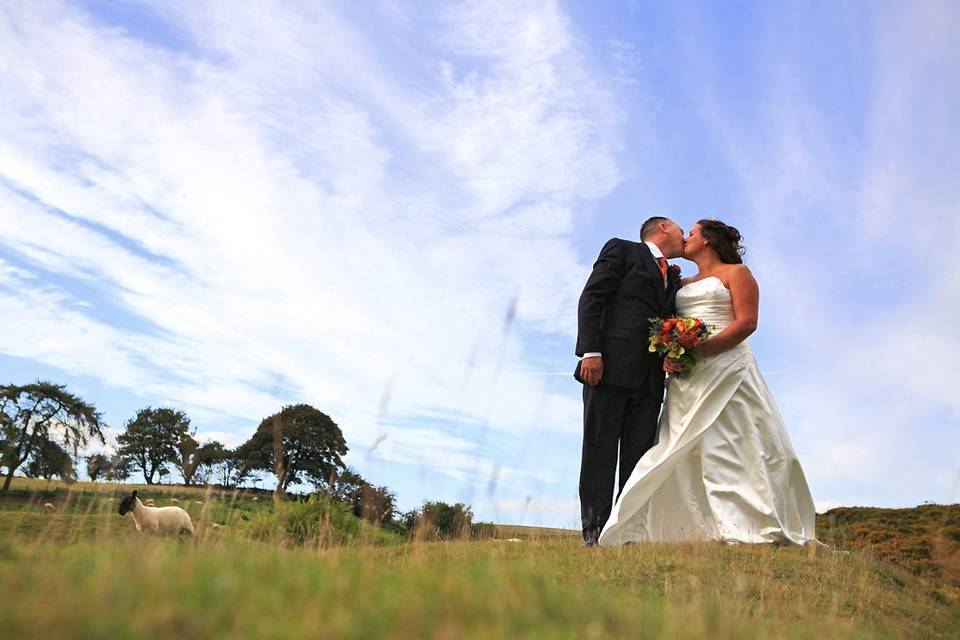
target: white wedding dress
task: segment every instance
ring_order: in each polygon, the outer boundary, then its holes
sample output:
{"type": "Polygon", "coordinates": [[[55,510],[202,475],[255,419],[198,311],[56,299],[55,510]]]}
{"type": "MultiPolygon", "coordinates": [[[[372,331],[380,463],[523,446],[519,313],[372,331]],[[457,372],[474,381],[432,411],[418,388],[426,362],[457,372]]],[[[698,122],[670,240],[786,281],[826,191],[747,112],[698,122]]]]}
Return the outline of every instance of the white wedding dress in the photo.
{"type": "MultiPolygon", "coordinates": [[[[636,541],[718,540],[733,543],[788,542],[802,544],[815,539],[815,508],[805,477],[793,449],[780,414],[761,375],[749,344],[745,341],[728,351],[699,361],[687,378],[670,378],[659,424],[658,442],[641,458],[620,494],[598,541],[601,546],[614,546],[636,541]]],[[[677,315],[697,317],[721,331],[733,320],[731,294],[718,278],[710,276],[683,287],[677,294],[677,315]]]]}

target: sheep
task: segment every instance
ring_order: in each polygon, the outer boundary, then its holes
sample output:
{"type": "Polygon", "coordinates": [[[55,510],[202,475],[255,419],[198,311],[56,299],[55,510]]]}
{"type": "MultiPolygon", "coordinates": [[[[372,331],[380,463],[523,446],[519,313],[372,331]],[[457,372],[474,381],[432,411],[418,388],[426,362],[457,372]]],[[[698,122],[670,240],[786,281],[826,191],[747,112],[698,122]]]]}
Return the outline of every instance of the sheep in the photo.
{"type": "Polygon", "coordinates": [[[132,513],[137,532],[155,534],[175,534],[186,533],[192,536],[195,532],[189,514],[181,508],[176,506],[170,506],[157,508],[145,506],[137,496],[137,492],[135,489],[130,495],[124,496],[119,508],[119,513],[122,517],[128,512],[132,513]]]}
{"type": "Polygon", "coordinates": [[[171,498],[170,497],[169,502],[175,504],[179,504],[179,500],[176,498],[171,498]]]}
{"type": "Polygon", "coordinates": [[[43,506],[46,510],[50,511],[54,511],[56,508],[52,503],[48,502],[46,504],[45,502],[43,506]]]}

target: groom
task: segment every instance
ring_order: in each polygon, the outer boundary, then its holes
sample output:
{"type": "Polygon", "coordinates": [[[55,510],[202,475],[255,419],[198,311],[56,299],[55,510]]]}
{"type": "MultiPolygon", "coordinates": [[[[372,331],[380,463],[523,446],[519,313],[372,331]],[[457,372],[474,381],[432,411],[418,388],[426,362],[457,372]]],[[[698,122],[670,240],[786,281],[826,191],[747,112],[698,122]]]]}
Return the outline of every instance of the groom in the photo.
{"type": "Polygon", "coordinates": [[[684,232],[674,221],[663,217],[652,217],[642,224],[640,243],[614,238],[604,245],[579,299],[576,354],[581,357],[573,376],[583,384],[584,432],[579,492],[584,546],[594,546],[612,509],[614,477],[619,455],[619,491],[623,487],[641,456],[654,444],[658,417],[663,399],[665,377],[662,357],[648,351],[649,319],[673,314],[680,277],[678,268],[669,269],[665,259],[683,256],[684,232]]]}

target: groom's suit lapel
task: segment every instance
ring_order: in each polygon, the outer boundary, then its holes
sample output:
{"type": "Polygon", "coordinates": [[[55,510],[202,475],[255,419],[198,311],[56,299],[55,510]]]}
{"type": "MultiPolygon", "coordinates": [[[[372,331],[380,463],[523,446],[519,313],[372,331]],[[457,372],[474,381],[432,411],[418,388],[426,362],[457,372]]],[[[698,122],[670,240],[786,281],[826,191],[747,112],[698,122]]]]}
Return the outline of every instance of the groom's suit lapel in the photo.
{"type": "MultiPolygon", "coordinates": [[[[655,274],[658,279],[662,277],[659,265],[653,256],[651,251],[645,242],[638,242],[639,248],[642,259],[648,270],[655,274]]],[[[657,296],[657,300],[662,309],[667,299],[667,289],[661,286],[656,286],[657,296]]]]}
{"type": "Polygon", "coordinates": [[[675,299],[680,286],[680,274],[674,269],[668,269],[668,282],[666,290],[666,299],[664,303],[664,309],[672,305],[675,299]]]}

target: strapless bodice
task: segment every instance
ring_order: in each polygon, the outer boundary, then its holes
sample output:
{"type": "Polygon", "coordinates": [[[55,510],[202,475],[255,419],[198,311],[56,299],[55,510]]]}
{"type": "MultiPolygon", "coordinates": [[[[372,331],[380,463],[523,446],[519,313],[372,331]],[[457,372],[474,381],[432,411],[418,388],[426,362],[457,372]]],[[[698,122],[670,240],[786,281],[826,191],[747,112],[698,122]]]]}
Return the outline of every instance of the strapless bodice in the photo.
{"type": "Polygon", "coordinates": [[[699,318],[707,324],[715,326],[715,333],[719,333],[734,320],[731,293],[716,276],[709,276],[701,280],[688,284],[679,290],[676,297],[676,307],[678,315],[699,318]]]}

